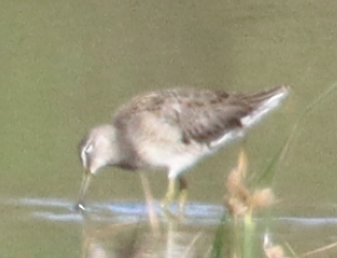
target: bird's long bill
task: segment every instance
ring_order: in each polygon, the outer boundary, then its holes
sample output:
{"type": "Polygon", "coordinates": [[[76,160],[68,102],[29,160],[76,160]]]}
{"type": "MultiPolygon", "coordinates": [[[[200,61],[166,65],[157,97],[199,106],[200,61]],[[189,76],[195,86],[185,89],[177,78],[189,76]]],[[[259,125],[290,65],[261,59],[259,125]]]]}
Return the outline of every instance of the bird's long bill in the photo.
{"type": "Polygon", "coordinates": [[[85,170],[83,176],[81,187],[79,195],[78,204],[77,202],[76,208],[79,210],[85,210],[84,203],[83,201],[87,190],[91,180],[92,176],[91,172],[89,170],[85,170]]]}

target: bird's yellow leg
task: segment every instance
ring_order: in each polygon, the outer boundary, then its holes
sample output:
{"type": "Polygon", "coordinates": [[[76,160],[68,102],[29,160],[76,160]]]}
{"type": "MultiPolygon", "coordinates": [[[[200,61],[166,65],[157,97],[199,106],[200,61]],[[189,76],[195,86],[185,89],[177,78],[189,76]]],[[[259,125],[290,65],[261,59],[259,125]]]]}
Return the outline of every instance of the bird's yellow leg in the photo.
{"type": "Polygon", "coordinates": [[[184,177],[180,177],[179,180],[180,185],[179,186],[179,205],[180,211],[184,211],[184,209],[187,199],[188,194],[187,191],[187,182],[185,178],[184,177]]]}
{"type": "Polygon", "coordinates": [[[180,211],[184,211],[185,206],[187,199],[188,196],[187,189],[183,189],[185,190],[180,191],[179,198],[179,205],[180,211]]]}
{"type": "Polygon", "coordinates": [[[163,200],[162,199],[161,206],[162,208],[166,208],[172,201],[175,197],[176,193],[176,179],[174,178],[169,178],[168,187],[167,193],[166,194],[163,200]]]}

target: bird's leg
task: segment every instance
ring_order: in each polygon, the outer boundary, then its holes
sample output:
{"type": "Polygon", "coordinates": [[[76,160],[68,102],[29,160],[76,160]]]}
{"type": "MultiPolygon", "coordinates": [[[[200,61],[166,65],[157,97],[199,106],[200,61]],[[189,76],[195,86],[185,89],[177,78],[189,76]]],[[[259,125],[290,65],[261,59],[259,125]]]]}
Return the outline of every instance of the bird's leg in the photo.
{"type": "Polygon", "coordinates": [[[161,203],[161,207],[164,208],[165,208],[171,203],[174,198],[176,194],[176,178],[169,178],[168,189],[166,194],[164,198],[161,203]]]}
{"type": "Polygon", "coordinates": [[[181,176],[179,178],[179,205],[180,211],[183,211],[184,209],[187,198],[187,181],[185,177],[181,176]]]}

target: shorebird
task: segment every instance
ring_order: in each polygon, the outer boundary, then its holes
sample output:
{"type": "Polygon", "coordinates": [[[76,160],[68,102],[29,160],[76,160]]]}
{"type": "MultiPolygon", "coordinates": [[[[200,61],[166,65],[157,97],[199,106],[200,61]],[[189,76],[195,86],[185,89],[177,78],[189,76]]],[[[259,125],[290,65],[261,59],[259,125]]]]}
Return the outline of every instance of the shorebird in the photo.
{"type": "Polygon", "coordinates": [[[183,206],[186,197],[187,183],[183,175],[186,170],[204,157],[215,152],[232,140],[243,136],[246,131],[277,106],[288,94],[289,88],[285,86],[278,86],[270,89],[253,93],[229,93],[222,90],[188,88],[159,90],[140,95],[135,97],[121,107],[116,113],[111,123],[98,126],[90,130],[80,143],[79,148],[80,158],[85,171],[83,177],[77,209],[85,210],[83,200],[91,178],[95,174],[102,168],[108,166],[116,166],[126,170],[148,169],[165,170],[168,174],[168,190],[161,204],[165,207],[172,202],[178,192],[180,196],[180,204],[183,206]],[[179,192],[176,188],[177,180],[179,184],[179,192]]]}

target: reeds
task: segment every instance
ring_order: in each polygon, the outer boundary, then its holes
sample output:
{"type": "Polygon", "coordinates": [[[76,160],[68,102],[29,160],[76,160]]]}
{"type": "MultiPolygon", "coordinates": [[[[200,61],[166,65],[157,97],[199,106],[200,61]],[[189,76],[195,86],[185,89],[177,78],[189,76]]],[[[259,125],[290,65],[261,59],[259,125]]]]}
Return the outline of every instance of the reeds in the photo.
{"type": "MultiPolygon", "coordinates": [[[[271,188],[255,189],[247,186],[247,177],[248,159],[246,153],[242,150],[239,155],[237,166],[231,171],[226,180],[225,184],[227,192],[224,198],[224,202],[228,212],[228,217],[224,216],[216,233],[213,248],[212,257],[248,258],[261,257],[261,255],[267,258],[291,258],[304,257],[331,249],[337,247],[336,243],[331,244],[299,256],[287,244],[288,257],[283,247],[273,244],[270,239],[269,234],[265,234],[263,244],[256,244],[263,250],[262,254],[257,251],[255,238],[258,234],[256,228],[256,224],[252,215],[259,210],[269,207],[275,203],[275,198],[271,188]],[[225,250],[219,243],[226,240],[231,246],[225,250]],[[224,237],[225,231],[231,233],[231,241],[228,241],[228,237],[224,237]]],[[[275,168],[278,163],[283,160],[298,129],[303,121],[322,100],[337,88],[337,81],[326,89],[306,107],[297,121],[293,126],[289,136],[263,172],[258,175],[254,175],[255,179],[255,187],[259,186],[266,182],[271,183],[275,174],[275,168]]]]}
{"type": "Polygon", "coordinates": [[[232,170],[228,176],[226,181],[226,185],[227,193],[224,198],[226,208],[231,216],[236,220],[240,218],[245,218],[245,220],[250,221],[254,211],[270,206],[274,201],[274,196],[270,188],[265,188],[258,190],[252,190],[248,188],[245,181],[247,174],[247,170],[248,162],[246,154],[242,149],[239,155],[237,167],[232,170]]]}
{"type": "MultiPolygon", "coordinates": [[[[223,217],[223,223],[220,224],[214,244],[213,249],[213,258],[222,257],[242,258],[255,257],[251,255],[256,253],[255,243],[256,241],[256,224],[253,218],[253,214],[262,209],[271,206],[275,201],[275,197],[270,188],[252,189],[248,186],[246,181],[248,169],[248,159],[245,151],[241,150],[238,158],[237,165],[229,174],[226,180],[225,184],[227,191],[224,197],[224,202],[228,215],[223,217]],[[226,252],[222,248],[220,251],[219,247],[220,237],[224,238],[225,230],[231,235],[232,240],[230,241],[231,245],[226,252]]],[[[267,254],[271,254],[269,250],[267,254]]]]}

